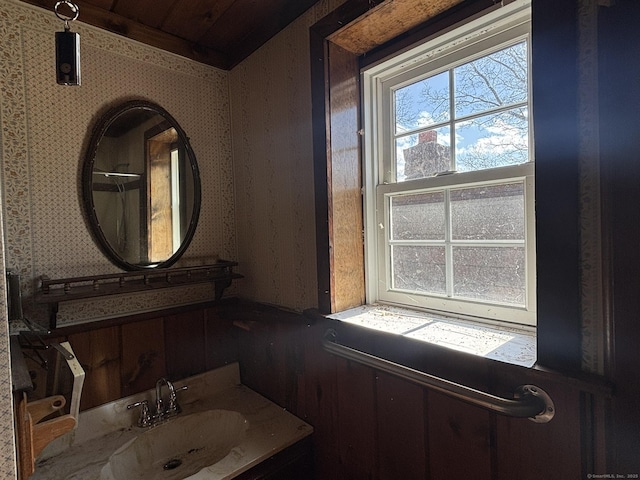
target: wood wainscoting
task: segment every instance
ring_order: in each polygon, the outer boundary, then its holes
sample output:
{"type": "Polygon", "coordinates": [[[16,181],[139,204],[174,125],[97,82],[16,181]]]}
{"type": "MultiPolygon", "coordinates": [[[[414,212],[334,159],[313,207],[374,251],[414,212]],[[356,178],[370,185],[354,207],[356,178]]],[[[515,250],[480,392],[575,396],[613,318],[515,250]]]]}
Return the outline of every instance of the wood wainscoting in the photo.
{"type": "Polygon", "coordinates": [[[541,424],[525,419],[503,417],[380,371],[330,354],[321,345],[325,329],[337,325],[318,316],[300,315],[247,304],[226,313],[233,315],[232,321],[244,328],[237,330],[238,352],[242,382],[313,425],[316,480],[426,480],[471,478],[475,480],[580,479],[590,473],[605,472],[604,421],[610,390],[598,379],[577,379],[551,372],[514,366],[415,342],[384,342],[384,335],[356,327],[337,326],[342,342],[406,365],[507,398],[521,384],[536,384],[550,394],[555,404],[556,414],[549,424],[541,424]]]}
{"type": "Polygon", "coordinates": [[[325,352],[321,342],[326,329],[337,325],[323,317],[286,311],[257,304],[234,300],[118,320],[107,324],[70,328],[60,339],[69,340],[87,373],[81,408],[85,409],[153,387],[161,375],[176,380],[238,360],[243,383],[312,425],[316,480],[411,480],[469,478],[477,480],[580,479],[591,473],[606,473],[605,428],[611,391],[601,382],[569,377],[552,372],[523,368],[416,342],[384,342],[384,336],[373,331],[338,324],[340,341],[406,365],[507,398],[521,384],[536,384],[552,397],[557,413],[547,424],[503,417],[396,377],[325,352]]]}
{"type": "Polygon", "coordinates": [[[54,341],[69,341],[86,374],[80,406],[81,411],[127,396],[153,388],[157,380],[163,376],[175,381],[184,378],[237,361],[237,347],[231,323],[223,319],[220,313],[225,307],[211,303],[173,309],[95,323],[62,328],[55,331],[54,341]]]}

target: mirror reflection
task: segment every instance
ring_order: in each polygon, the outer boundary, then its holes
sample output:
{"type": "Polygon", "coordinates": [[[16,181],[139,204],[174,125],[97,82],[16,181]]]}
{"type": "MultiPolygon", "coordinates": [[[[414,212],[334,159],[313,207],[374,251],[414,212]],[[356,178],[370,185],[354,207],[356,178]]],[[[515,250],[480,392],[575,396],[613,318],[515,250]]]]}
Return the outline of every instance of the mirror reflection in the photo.
{"type": "Polygon", "coordinates": [[[185,250],[193,235],[199,211],[200,185],[196,161],[185,133],[173,118],[163,108],[148,102],[133,101],[108,112],[94,131],[83,173],[84,199],[93,233],[104,251],[114,263],[128,270],[143,268],[168,266],[176,261],[185,250]]]}

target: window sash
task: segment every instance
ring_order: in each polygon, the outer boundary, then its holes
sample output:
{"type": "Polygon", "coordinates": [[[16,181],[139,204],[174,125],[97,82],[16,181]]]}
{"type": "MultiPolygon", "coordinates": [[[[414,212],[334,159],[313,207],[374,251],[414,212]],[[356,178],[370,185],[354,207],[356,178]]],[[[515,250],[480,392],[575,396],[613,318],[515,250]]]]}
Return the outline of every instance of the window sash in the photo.
{"type": "MultiPolygon", "coordinates": [[[[509,16],[488,39],[480,39],[472,33],[452,34],[449,41],[456,45],[455,35],[465,39],[448,51],[443,45],[420,55],[429,57],[430,52],[439,51],[421,63],[415,59],[396,61],[396,65],[386,69],[378,65],[363,73],[364,104],[368,106],[365,115],[364,167],[365,223],[366,241],[365,250],[368,303],[382,302],[457,315],[475,317],[484,321],[512,322],[527,325],[536,325],[534,176],[532,126],[529,122],[529,162],[523,164],[396,182],[395,161],[395,139],[399,136],[409,135],[410,131],[395,134],[395,124],[393,118],[394,90],[442,72],[522,41],[528,40],[529,18],[519,6],[515,15],[509,16]],[[446,191],[466,187],[512,182],[521,180],[524,185],[525,232],[524,242],[482,241],[401,241],[389,240],[390,217],[389,202],[394,195],[435,191],[439,189],[446,191]],[[392,290],[391,248],[395,245],[441,245],[451,250],[456,245],[481,245],[486,248],[492,244],[503,246],[524,244],[525,248],[526,287],[524,307],[442,295],[417,295],[412,291],[392,290]]],[[[453,282],[449,250],[446,276],[447,282],[453,282]]],[[[531,119],[531,81],[527,101],[515,106],[528,106],[531,119]]],[[[439,126],[459,123],[461,119],[451,118],[439,126]]],[[[448,284],[446,293],[451,294],[452,286],[448,284]]],[[[449,208],[444,208],[448,223],[449,208]]],[[[492,28],[500,22],[493,21],[492,28]]],[[[426,130],[422,126],[415,131],[426,130]]],[[[428,129],[437,128],[432,124],[428,129]]]]}
{"type": "MultiPolygon", "coordinates": [[[[482,171],[471,172],[399,183],[379,185],[376,189],[377,216],[376,241],[367,244],[375,244],[377,273],[375,299],[367,303],[383,302],[431,311],[443,310],[443,313],[468,315],[491,321],[511,322],[526,325],[535,325],[536,321],[535,269],[534,164],[526,164],[482,171]],[[525,299],[523,307],[506,304],[495,303],[467,298],[433,294],[418,294],[408,291],[402,291],[392,288],[392,276],[391,254],[390,250],[393,245],[438,245],[450,248],[457,246],[474,246],[491,247],[525,246],[525,299]],[[420,240],[416,241],[400,240],[390,240],[390,220],[389,201],[394,195],[456,190],[462,188],[509,183],[523,182],[525,228],[523,241],[513,240],[420,240]],[[456,177],[465,179],[461,184],[456,181],[456,177]]],[[[448,260],[445,278],[449,282],[453,281],[452,265],[448,260]]],[[[446,225],[450,223],[449,215],[450,209],[445,207],[446,225]]],[[[451,294],[452,286],[448,285],[447,293],[451,294]]]]}
{"type": "MultiPolygon", "coordinates": [[[[383,75],[367,74],[375,77],[377,107],[375,128],[386,133],[379,137],[379,151],[384,152],[381,160],[378,175],[382,183],[396,183],[396,162],[395,139],[426,129],[432,130],[449,126],[451,138],[455,139],[455,130],[454,126],[475,117],[503,111],[528,105],[530,112],[531,98],[531,77],[529,68],[528,89],[528,102],[518,102],[476,114],[457,117],[451,114],[449,120],[437,123],[427,128],[423,127],[396,134],[393,127],[395,123],[394,104],[394,92],[401,88],[437,74],[450,71],[459,66],[526,40],[529,51],[527,57],[531,58],[529,37],[530,25],[526,19],[518,17],[519,20],[498,32],[485,39],[473,37],[472,44],[463,48],[451,47],[452,51],[443,50],[438,55],[419,65],[409,68],[398,66],[383,75]]],[[[530,124],[529,159],[533,158],[531,135],[532,129],[530,124]]],[[[450,147],[455,162],[455,141],[452,141],[450,147]]]]}

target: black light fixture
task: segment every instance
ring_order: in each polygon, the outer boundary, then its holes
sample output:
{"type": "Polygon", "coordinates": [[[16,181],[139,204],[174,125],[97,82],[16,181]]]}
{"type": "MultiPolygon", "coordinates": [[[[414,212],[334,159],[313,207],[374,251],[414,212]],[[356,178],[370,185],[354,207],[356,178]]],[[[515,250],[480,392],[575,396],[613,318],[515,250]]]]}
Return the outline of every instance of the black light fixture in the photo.
{"type": "Polygon", "coordinates": [[[64,21],[64,32],[55,32],[56,50],[56,72],[57,83],[61,85],[81,85],[80,60],[80,37],[78,33],[72,32],[71,33],[69,23],[77,19],[79,15],[79,6],[68,0],[63,0],[56,3],[54,9],[56,16],[60,19],[64,21]],[[64,4],[70,11],[70,15],[62,13],[59,8],[64,4]]]}

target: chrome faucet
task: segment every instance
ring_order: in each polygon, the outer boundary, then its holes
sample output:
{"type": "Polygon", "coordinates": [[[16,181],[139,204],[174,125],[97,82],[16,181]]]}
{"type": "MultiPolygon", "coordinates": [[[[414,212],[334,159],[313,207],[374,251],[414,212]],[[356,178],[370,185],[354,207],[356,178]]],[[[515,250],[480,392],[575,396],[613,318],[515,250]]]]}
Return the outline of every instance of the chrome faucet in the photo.
{"type": "Polygon", "coordinates": [[[172,383],[167,379],[163,377],[156,382],[156,416],[160,419],[179,413],[176,395],[176,391],[172,383]],[[169,398],[167,407],[164,406],[164,402],[162,396],[162,383],[166,384],[169,391],[169,398]]]}
{"type": "Polygon", "coordinates": [[[157,381],[155,390],[156,396],[155,402],[156,404],[155,413],[151,414],[148,404],[148,400],[144,400],[127,405],[127,409],[141,407],[141,410],[137,425],[142,428],[151,427],[156,425],[171,417],[180,413],[181,409],[177,401],[177,392],[187,389],[189,387],[185,386],[176,389],[171,381],[163,377],[157,381]],[[162,384],[166,384],[169,395],[166,407],[165,402],[162,396],[162,384]]]}

